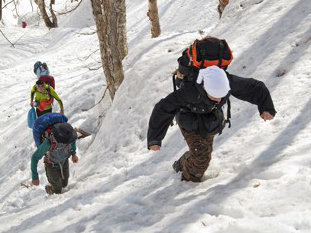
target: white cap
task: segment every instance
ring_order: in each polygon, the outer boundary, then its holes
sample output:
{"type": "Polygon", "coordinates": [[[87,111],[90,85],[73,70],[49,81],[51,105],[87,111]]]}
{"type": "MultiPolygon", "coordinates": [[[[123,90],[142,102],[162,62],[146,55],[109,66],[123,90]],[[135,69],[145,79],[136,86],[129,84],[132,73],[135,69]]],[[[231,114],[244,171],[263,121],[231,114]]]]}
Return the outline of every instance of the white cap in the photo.
{"type": "Polygon", "coordinates": [[[227,95],[230,90],[230,87],[228,79],[226,74],[225,71],[217,66],[211,66],[206,68],[199,71],[199,74],[197,79],[197,83],[200,84],[203,82],[205,90],[210,96],[217,98],[221,98],[227,95]]]}

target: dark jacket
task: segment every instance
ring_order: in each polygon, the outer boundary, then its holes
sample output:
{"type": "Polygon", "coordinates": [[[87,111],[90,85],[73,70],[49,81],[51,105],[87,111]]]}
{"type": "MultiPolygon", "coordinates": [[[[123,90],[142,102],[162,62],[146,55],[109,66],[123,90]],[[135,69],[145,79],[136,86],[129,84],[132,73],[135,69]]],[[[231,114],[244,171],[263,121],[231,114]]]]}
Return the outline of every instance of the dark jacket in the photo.
{"type": "MultiPolygon", "coordinates": [[[[215,107],[212,101],[208,101],[207,94],[203,90],[201,85],[196,84],[196,82],[187,82],[179,89],[170,94],[165,98],[160,100],[155,106],[150,118],[147,138],[148,148],[153,145],[157,145],[161,146],[161,142],[164,138],[168,129],[176,114],[182,109],[187,109],[191,112],[202,115],[210,113],[215,107]]],[[[265,111],[268,111],[273,117],[276,113],[269,91],[263,82],[250,78],[244,78],[227,73],[228,78],[231,90],[230,94],[239,99],[257,105],[260,114],[265,111]]],[[[222,100],[218,107],[219,109],[226,102],[222,100]]],[[[202,132],[199,128],[197,132],[202,132]]]]}

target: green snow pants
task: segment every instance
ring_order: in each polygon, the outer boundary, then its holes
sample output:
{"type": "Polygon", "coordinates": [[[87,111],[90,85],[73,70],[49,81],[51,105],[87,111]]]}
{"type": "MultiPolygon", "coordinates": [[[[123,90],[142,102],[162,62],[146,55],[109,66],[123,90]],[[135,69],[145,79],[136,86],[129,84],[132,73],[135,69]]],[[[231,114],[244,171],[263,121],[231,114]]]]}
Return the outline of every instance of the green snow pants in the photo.
{"type": "Polygon", "coordinates": [[[57,164],[57,165],[58,166],[47,163],[45,163],[45,169],[48,181],[51,185],[54,191],[54,193],[59,194],[61,193],[62,189],[63,188],[67,186],[69,177],[69,164],[68,159],[67,159],[64,164],[60,167],[61,166],[57,164]]]}

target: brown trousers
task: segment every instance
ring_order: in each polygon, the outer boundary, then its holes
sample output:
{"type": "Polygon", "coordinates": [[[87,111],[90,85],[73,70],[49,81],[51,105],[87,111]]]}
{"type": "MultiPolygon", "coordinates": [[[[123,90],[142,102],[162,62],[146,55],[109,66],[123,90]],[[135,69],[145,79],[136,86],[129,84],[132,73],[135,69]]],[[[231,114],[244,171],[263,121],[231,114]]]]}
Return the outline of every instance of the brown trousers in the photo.
{"type": "Polygon", "coordinates": [[[209,165],[211,159],[211,155],[213,150],[213,142],[214,136],[207,136],[205,139],[199,134],[187,131],[181,128],[182,133],[186,141],[190,151],[185,152],[183,156],[179,159],[182,170],[182,179],[184,180],[196,182],[200,182],[202,177],[207,169],[209,165]]]}

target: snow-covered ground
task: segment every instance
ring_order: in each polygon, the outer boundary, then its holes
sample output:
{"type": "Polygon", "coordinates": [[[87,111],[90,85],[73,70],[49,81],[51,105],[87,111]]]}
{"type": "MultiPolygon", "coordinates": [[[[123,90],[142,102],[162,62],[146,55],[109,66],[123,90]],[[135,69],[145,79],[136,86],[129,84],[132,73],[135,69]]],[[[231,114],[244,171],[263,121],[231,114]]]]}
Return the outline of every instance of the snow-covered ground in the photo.
{"type": "MultiPolygon", "coordinates": [[[[124,61],[125,78],[109,110],[102,109],[110,104],[106,98],[98,104],[105,91],[105,79],[101,66],[96,30],[89,1],[84,1],[76,11],[59,17],[59,28],[49,30],[40,22],[36,21],[35,6],[33,12],[29,1],[20,1],[17,18],[13,3],[4,9],[3,15],[5,26],[1,24],[0,28],[12,42],[17,41],[14,48],[0,34],[0,100],[0,233],[33,232],[98,232],[219,233],[311,233],[311,122],[311,70],[311,0],[231,0],[219,22],[217,10],[217,0],[158,0],[162,31],[160,38],[151,39],[149,22],[146,14],[148,1],[132,0],[127,2],[127,23],[129,54],[124,61]],[[170,128],[159,153],[146,150],[146,134],[150,115],[155,103],[172,91],[171,73],[177,66],[177,59],[190,42],[204,35],[211,35],[226,39],[231,46],[235,58],[229,69],[231,73],[264,81],[271,93],[278,113],[273,121],[265,122],[260,118],[256,106],[231,98],[232,128],[224,131],[215,141],[211,164],[201,183],[182,182],[170,165],[188,149],[176,125],[170,128]],[[78,141],[79,164],[71,164],[69,184],[62,195],[47,195],[43,189],[47,183],[43,163],[39,162],[40,187],[26,188],[20,182],[31,182],[30,159],[35,149],[32,132],[26,125],[30,90],[36,79],[32,69],[37,60],[46,61],[56,81],[56,90],[64,102],[65,112],[71,124],[91,132],[91,136],[78,141]],[[29,20],[29,26],[23,30],[20,25],[21,20],[29,20]]],[[[75,6],[76,2],[56,1],[56,11],[62,12],[75,6]]],[[[54,111],[59,111],[59,106],[55,102],[54,111]]]]}

